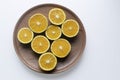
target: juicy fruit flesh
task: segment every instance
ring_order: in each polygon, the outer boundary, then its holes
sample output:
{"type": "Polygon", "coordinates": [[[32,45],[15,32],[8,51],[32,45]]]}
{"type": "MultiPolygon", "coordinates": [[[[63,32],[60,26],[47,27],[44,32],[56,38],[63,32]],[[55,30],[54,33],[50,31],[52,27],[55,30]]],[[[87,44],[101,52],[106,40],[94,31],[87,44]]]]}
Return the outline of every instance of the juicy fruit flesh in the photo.
{"type": "Polygon", "coordinates": [[[35,52],[40,54],[46,52],[49,48],[50,44],[47,38],[43,36],[39,36],[41,35],[37,36],[36,36],[33,40],[31,44],[31,46],[34,52],[35,50],[35,52]]]}
{"type": "MultiPolygon", "coordinates": [[[[47,19],[43,14],[39,13],[37,13],[30,17],[28,21],[29,28],[28,28],[29,30],[28,31],[24,31],[24,29],[21,33],[22,34],[18,36],[18,40],[22,43],[27,43],[31,42],[31,47],[33,51],[39,54],[41,54],[38,61],[40,68],[45,71],[49,71],[53,70],[56,66],[57,62],[57,57],[60,58],[64,58],[70,53],[71,49],[71,44],[66,39],[60,38],[62,33],[66,36],[70,38],[71,38],[77,35],[79,30],[79,25],[76,20],[70,19],[65,21],[66,17],[66,15],[62,9],[58,8],[54,8],[49,11],[49,15],[48,16],[51,23],[55,25],[50,25],[48,28],[48,23],[47,19]],[[46,36],[46,37],[42,35],[37,36],[33,39],[33,31],[35,33],[41,33],[45,31],[46,30],[45,34],[46,36]],[[48,39],[52,40],[56,40],[50,45],[50,43],[48,39]],[[47,52],[49,48],[51,48],[51,52],[47,52]],[[57,25],[63,26],[61,28],[58,26],[57,25]],[[33,40],[32,42],[32,38],[33,40]]],[[[20,33],[20,31],[18,32],[20,33]]]]}
{"type": "Polygon", "coordinates": [[[63,23],[66,18],[66,16],[63,10],[58,8],[53,8],[55,9],[51,9],[49,13],[49,18],[51,22],[52,23],[56,25],[59,25],[63,23]]]}
{"type": "Polygon", "coordinates": [[[71,49],[71,46],[69,42],[65,39],[60,39],[56,40],[52,43],[51,48],[52,53],[57,56],[57,57],[62,58],[66,57],[69,53],[71,49]]]}
{"type": "Polygon", "coordinates": [[[40,33],[44,32],[47,28],[48,24],[48,22],[45,16],[39,13],[38,14],[34,14],[31,18],[30,16],[29,22],[29,26],[32,31],[36,33],[40,33]]]}
{"type": "Polygon", "coordinates": [[[39,65],[41,68],[42,69],[46,71],[50,71],[54,69],[56,67],[57,61],[56,57],[51,53],[49,52],[42,54],[39,59],[39,65]]]}
{"type": "Polygon", "coordinates": [[[31,42],[31,41],[33,38],[33,32],[28,28],[21,28],[20,31],[19,31],[17,36],[19,41],[22,43],[27,43],[31,42]]]}
{"type": "Polygon", "coordinates": [[[73,37],[77,35],[79,31],[79,26],[77,22],[77,21],[70,19],[72,20],[68,20],[63,23],[62,27],[62,31],[65,36],[69,37],[73,37]]]}
{"type": "Polygon", "coordinates": [[[51,27],[50,25],[46,31],[46,34],[47,38],[51,40],[55,40],[59,38],[60,38],[61,34],[61,29],[57,26],[51,25],[51,27]]]}

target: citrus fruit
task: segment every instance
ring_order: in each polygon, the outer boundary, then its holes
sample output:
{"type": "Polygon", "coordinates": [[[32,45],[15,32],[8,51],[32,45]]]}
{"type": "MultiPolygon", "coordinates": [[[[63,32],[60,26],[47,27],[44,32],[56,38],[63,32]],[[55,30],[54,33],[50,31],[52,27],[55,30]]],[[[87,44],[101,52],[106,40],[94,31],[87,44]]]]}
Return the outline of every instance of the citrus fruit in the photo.
{"type": "Polygon", "coordinates": [[[62,31],[64,35],[71,38],[72,37],[74,37],[78,34],[79,30],[79,26],[78,22],[72,19],[68,19],[70,20],[66,20],[62,25],[62,31]]]}
{"type": "Polygon", "coordinates": [[[32,40],[34,35],[32,31],[28,28],[21,28],[18,32],[17,37],[20,42],[24,44],[30,43],[32,40]]]}
{"type": "Polygon", "coordinates": [[[49,19],[52,24],[58,25],[62,24],[65,20],[66,19],[66,15],[64,11],[62,9],[58,8],[54,8],[50,10],[49,13],[49,19]]]}
{"type": "Polygon", "coordinates": [[[47,38],[51,40],[55,40],[61,37],[61,30],[59,26],[51,25],[50,25],[46,31],[45,33],[47,38]]]}
{"type": "Polygon", "coordinates": [[[28,24],[31,30],[36,33],[40,33],[44,32],[47,28],[48,24],[47,18],[42,14],[38,13],[35,14],[29,18],[28,24]]]}
{"type": "Polygon", "coordinates": [[[58,39],[54,41],[53,42],[51,45],[51,50],[54,55],[60,58],[62,58],[66,57],[69,53],[71,49],[71,46],[69,42],[65,39],[59,38],[61,39],[58,39]]]}
{"type": "Polygon", "coordinates": [[[39,35],[35,37],[31,43],[31,47],[33,51],[39,54],[45,53],[49,48],[50,47],[50,43],[48,39],[44,36],[40,35],[39,35]]]}
{"type": "Polygon", "coordinates": [[[42,54],[39,58],[38,62],[41,69],[45,71],[49,71],[53,70],[56,66],[57,62],[57,58],[50,52],[45,52],[47,53],[42,54]]]}

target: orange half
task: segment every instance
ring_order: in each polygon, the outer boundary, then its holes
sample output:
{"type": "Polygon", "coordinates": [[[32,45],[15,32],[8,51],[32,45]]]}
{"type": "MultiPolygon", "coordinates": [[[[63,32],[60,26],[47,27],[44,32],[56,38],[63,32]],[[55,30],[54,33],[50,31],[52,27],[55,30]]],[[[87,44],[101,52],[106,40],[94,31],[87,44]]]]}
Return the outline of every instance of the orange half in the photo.
{"type": "Polygon", "coordinates": [[[40,33],[44,32],[47,28],[48,24],[48,20],[47,19],[43,14],[37,13],[35,14],[29,18],[28,24],[31,30],[36,33],[40,33]]]}
{"type": "Polygon", "coordinates": [[[61,39],[63,38],[59,39],[58,39],[54,41],[53,42],[51,45],[51,50],[54,55],[60,58],[64,58],[65,57],[70,53],[71,49],[71,44],[65,39],[61,39]]]}
{"type": "Polygon", "coordinates": [[[31,47],[33,51],[39,54],[45,53],[49,48],[50,46],[50,42],[49,41],[45,36],[39,35],[40,36],[36,36],[33,40],[31,44],[31,47]]]}
{"type": "Polygon", "coordinates": [[[62,25],[62,31],[64,35],[71,38],[74,37],[78,34],[79,30],[79,25],[77,21],[72,19],[68,19],[70,20],[66,20],[62,25]]]}
{"type": "Polygon", "coordinates": [[[28,28],[21,28],[18,32],[17,37],[19,41],[20,42],[24,44],[30,43],[32,40],[34,35],[32,31],[28,28]]]}
{"type": "Polygon", "coordinates": [[[51,23],[56,25],[60,25],[64,22],[66,18],[66,14],[65,13],[62,9],[58,8],[54,8],[50,10],[49,13],[49,19],[51,23]]]}
{"type": "Polygon", "coordinates": [[[55,40],[61,37],[61,32],[62,34],[60,27],[59,26],[51,25],[50,25],[46,31],[45,33],[47,38],[51,40],[55,40]]]}
{"type": "Polygon", "coordinates": [[[53,70],[56,66],[57,62],[57,58],[50,52],[45,52],[47,53],[42,54],[39,59],[38,62],[41,69],[45,71],[49,71],[53,70]]]}

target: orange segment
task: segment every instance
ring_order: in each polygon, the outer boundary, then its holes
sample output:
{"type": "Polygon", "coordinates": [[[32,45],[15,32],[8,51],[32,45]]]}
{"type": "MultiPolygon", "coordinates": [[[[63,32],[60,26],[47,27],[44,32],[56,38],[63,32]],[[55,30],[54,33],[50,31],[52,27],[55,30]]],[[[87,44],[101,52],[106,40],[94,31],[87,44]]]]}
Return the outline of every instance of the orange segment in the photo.
{"type": "Polygon", "coordinates": [[[49,26],[45,33],[48,39],[53,40],[55,40],[61,37],[61,30],[59,26],[52,25],[50,26],[49,26]]]}
{"type": "Polygon", "coordinates": [[[33,39],[33,40],[31,44],[31,47],[33,51],[39,54],[45,53],[49,48],[50,47],[50,43],[48,39],[45,37],[41,35],[37,36],[33,39]]]}
{"type": "Polygon", "coordinates": [[[71,46],[69,42],[65,39],[61,39],[63,38],[56,40],[52,43],[51,48],[52,53],[58,57],[61,58],[63,58],[67,56],[71,50],[71,46]]]}
{"type": "Polygon", "coordinates": [[[32,31],[28,28],[21,28],[18,32],[17,37],[20,42],[24,44],[30,43],[32,40],[34,35],[32,31]]]}
{"type": "Polygon", "coordinates": [[[49,20],[50,20],[52,24],[59,25],[63,23],[65,21],[66,17],[66,16],[63,10],[59,8],[54,8],[50,10],[49,13],[49,20]]]}
{"type": "Polygon", "coordinates": [[[56,66],[57,62],[57,58],[50,52],[49,52],[42,54],[39,59],[38,62],[41,69],[45,71],[49,71],[53,70],[56,66]]]}
{"type": "Polygon", "coordinates": [[[47,18],[42,14],[38,13],[35,14],[29,18],[28,24],[31,30],[36,33],[40,33],[44,32],[47,28],[48,24],[47,18]]]}
{"type": "Polygon", "coordinates": [[[79,26],[78,22],[72,19],[68,19],[70,20],[66,20],[62,25],[62,31],[64,35],[71,38],[72,37],[76,36],[78,34],[79,30],[79,26]]]}

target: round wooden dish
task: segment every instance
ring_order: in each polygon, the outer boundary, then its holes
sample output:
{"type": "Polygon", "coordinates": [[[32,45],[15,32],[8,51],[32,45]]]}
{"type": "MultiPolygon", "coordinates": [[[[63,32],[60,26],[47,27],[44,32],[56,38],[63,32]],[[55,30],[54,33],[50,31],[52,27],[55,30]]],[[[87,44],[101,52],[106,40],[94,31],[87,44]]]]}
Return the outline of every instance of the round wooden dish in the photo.
{"type": "MultiPolygon", "coordinates": [[[[15,27],[13,38],[14,47],[17,54],[21,61],[27,66],[31,69],[38,72],[43,73],[51,73],[49,74],[58,73],[64,71],[68,69],[74,65],[79,59],[81,55],[82,54],[85,47],[86,40],[86,36],[84,28],[82,23],[78,17],[70,10],[69,9],[59,5],[53,4],[41,4],[43,5],[39,5],[34,7],[30,9],[22,15],[18,22],[17,23],[15,27]],[[72,49],[70,53],[66,58],[62,59],[58,59],[58,63],[56,67],[53,71],[47,72],[42,71],[39,66],[38,63],[38,59],[40,55],[37,54],[33,52],[30,46],[30,44],[26,45],[21,44],[18,40],[17,38],[17,34],[20,28],[24,27],[28,27],[28,20],[30,17],[31,16],[36,13],[40,13],[44,14],[48,19],[48,13],[50,9],[55,8],[57,8],[55,7],[63,9],[67,16],[67,19],[74,19],[78,22],[80,26],[80,30],[78,35],[76,37],[69,39],[67,38],[70,42],[72,46],[72,49]]],[[[49,21],[49,25],[51,24],[49,21]]],[[[63,36],[62,36],[62,37],[66,38],[63,36]]]]}

